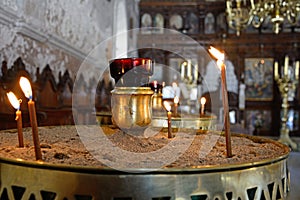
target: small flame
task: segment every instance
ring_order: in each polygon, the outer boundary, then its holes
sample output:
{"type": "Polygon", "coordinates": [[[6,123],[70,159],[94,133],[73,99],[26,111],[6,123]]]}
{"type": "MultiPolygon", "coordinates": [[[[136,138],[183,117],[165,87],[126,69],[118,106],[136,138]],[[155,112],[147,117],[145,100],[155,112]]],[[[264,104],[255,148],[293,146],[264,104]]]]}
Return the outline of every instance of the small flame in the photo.
{"type": "Polygon", "coordinates": [[[206,102],[206,98],[204,97],[203,96],[200,100],[201,105],[204,105],[206,102]]]}
{"type": "Polygon", "coordinates": [[[223,61],[225,57],[224,55],[225,54],[221,52],[217,49],[211,46],[209,50],[209,51],[211,54],[212,55],[218,60],[219,60],[223,61]]]}
{"type": "Polygon", "coordinates": [[[13,92],[9,92],[8,91],[7,96],[11,104],[15,109],[19,110],[20,108],[20,102],[17,98],[13,92]]]}
{"type": "Polygon", "coordinates": [[[169,113],[171,110],[171,104],[170,106],[169,102],[165,101],[164,102],[163,104],[165,108],[169,113]]]}
{"type": "Polygon", "coordinates": [[[32,98],[32,92],[31,85],[28,79],[24,77],[21,77],[19,83],[22,90],[25,96],[30,99],[32,98]]]}
{"type": "Polygon", "coordinates": [[[174,103],[177,104],[179,103],[179,98],[180,97],[176,96],[174,98],[174,103]]]}
{"type": "Polygon", "coordinates": [[[225,54],[221,52],[217,49],[211,46],[209,50],[210,54],[216,58],[217,60],[217,65],[220,67],[222,65],[225,58],[225,54]]]}

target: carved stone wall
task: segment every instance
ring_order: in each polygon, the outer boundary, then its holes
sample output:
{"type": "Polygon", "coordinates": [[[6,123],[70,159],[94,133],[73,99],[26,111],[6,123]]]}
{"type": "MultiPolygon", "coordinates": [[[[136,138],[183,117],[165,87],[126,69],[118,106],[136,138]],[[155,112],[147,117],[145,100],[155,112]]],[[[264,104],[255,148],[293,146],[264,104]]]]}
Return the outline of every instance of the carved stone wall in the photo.
{"type": "MultiPolygon", "coordinates": [[[[67,68],[70,72],[72,77],[76,76],[76,73],[82,62],[94,48],[113,34],[113,26],[114,4],[116,0],[42,0],[25,0],[21,1],[17,0],[2,0],[0,4],[0,60],[6,60],[10,62],[21,56],[30,74],[34,77],[37,66],[42,70],[48,64],[52,66],[53,74],[57,80],[58,74],[64,72],[67,68]]],[[[112,48],[111,44],[101,46],[105,47],[99,50],[97,60],[101,60],[103,66],[107,66],[107,56],[108,48],[112,48]]],[[[133,4],[127,8],[135,10],[137,1],[128,1],[125,3],[133,4]]],[[[9,68],[14,63],[7,63],[9,68]]],[[[139,19],[137,17],[131,19],[139,19]]]]}

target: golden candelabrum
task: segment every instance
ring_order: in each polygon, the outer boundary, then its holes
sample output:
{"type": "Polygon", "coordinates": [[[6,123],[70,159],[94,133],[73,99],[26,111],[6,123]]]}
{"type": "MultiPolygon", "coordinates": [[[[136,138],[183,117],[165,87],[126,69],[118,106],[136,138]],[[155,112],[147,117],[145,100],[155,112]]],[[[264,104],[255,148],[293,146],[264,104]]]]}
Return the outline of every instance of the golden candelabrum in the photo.
{"type": "Polygon", "coordinates": [[[252,0],[235,0],[226,0],[226,7],[227,19],[228,23],[231,28],[236,30],[237,35],[239,35],[241,30],[245,29],[248,25],[252,24],[255,28],[259,28],[263,23],[272,23],[274,33],[278,34],[284,21],[288,22],[293,25],[297,24],[297,19],[300,13],[300,4],[299,0],[258,0],[260,1],[252,0]]]}
{"type": "Polygon", "coordinates": [[[236,32],[236,33],[239,37],[241,30],[242,30],[246,28],[249,24],[250,14],[250,8],[247,7],[247,5],[246,1],[238,0],[233,1],[231,0],[227,0],[226,3],[227,20],[228,22],[229,27],[237,31],[236,32]]]}
{"type": "Polygon", "coordinates": [[[283,77],[279,78],[278,71],[278,64],[276,61],[274,68],[275,78],[274,78],[278,85],[282,100],[281,109],[282,107],[281,123],[280,136],[279,141],[289,146],[294,150],[298,148],[296,143],[290,138],[289,133],[289,128],[287,127],[288,115],[289,102],[288,101],[289,95],[294,95],[298,84],[299,72],[299,61],[296,62],[295,70],[294,74],[290,73],[292,71],[288,69],[291,67],[287,65],[288,61],[285,62],[283,77]]]}

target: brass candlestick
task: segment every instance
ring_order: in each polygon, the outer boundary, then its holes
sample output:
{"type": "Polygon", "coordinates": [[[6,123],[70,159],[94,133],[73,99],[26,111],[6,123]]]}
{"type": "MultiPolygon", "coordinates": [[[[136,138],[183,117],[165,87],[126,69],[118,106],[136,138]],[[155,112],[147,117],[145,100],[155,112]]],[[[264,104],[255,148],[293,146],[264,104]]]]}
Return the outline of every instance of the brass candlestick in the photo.
{"type": "Polygon", "coordinates": [[[283,77],[279,79],[278,75],[275,74],[275,81],[277,82],[282,98],[282,102],[281,106],[282,110],[281,125],[279,142],[283,143],[289,146],[294,150],[298,149],[297,148],[297,143],[296,143],[290,138],[289,134],[289,130],[287,126],[288,114],[288,109],[289,105],[288,100],[288,95],[291,91],[294,95],[294,93],[298,84],[298,79],[297,75],[294,79],[290,77],[289,77],[287,73],[284,73],[283,77]]]}

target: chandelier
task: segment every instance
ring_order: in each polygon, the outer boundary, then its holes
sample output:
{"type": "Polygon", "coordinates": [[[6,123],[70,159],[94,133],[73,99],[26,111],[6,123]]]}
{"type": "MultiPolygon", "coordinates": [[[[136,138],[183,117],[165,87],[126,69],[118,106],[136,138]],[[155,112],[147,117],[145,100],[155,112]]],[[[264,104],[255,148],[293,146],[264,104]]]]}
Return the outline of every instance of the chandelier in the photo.
{"type": "Polygon", "coordinates": [[[300,0],[257,0],[259,1],[251,0],[238,0],[226,0],[226,9],[227,19],[229,27],[236,30],[237,35],[240,35],[241,31],[251,24],[253,27],[258,28],[265,22],[272,22],[273,32],[277,34],[280,32],[283,22],[286,21],[292,25],[294,25],[297,23],[297,19],[300,13],[300,0]]]}

